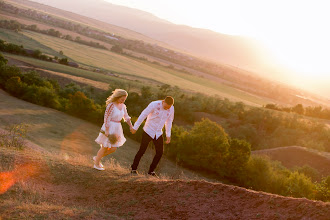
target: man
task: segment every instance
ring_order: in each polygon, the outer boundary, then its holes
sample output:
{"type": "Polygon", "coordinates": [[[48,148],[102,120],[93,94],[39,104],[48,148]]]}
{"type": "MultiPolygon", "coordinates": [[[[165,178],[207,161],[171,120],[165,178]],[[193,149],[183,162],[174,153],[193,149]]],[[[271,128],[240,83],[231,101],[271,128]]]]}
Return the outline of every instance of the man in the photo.
{"type": "Polygon", "coordinates": [[[148,173],[149,175],[156,176],[154,171],[158,164],[162,156],[163,152],[163,132],[162,130],[165,124],[166,138],[166,144],[169,144],[171,140],[171,130],[172,124],[174,117],[174,100],[171,96],[167,96],[164,100],[154,101],[149,104],[142,112],[131,130],[131,134],[135,134],[142,122],[147,118],[146,122],[143,128],[142,140],[140,146],[140,148],[135,157],[132,165],[131,166],[131,174],[137,174],[137,168],[141,158],[145,152],[147,148],[150,141],[154,142],[156,153],[150,166],[148,173]]]}

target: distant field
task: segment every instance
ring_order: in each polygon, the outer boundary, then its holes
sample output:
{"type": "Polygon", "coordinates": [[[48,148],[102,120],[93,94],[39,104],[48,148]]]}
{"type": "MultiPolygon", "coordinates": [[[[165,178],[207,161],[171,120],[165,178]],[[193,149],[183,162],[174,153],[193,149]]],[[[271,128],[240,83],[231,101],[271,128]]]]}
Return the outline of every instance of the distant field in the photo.
{"type": "MultiPolygon", "coordinates": [[[[136,40],[136,39],[141,40],[147,43],[160,45],[170,49],[175,49],[167,44],[153,39],[137,32],[124,28],[114,25],[109,24],[98,20],[83,16],[73,13],[45,5],[37,4],[34,2],[22,0],[9,0],[9,2],[17,7],[22,8],[30,9],[42,12],[50,15],[67,21],[71,21],[72,23],[79,24],[83,26],[88,26],[98,30],[105,31],[109,33],[113,33],[124,38],[136,40]]],[[[27,19],[24,16],[23,19],[27,19]]]]}
{"type": "Polygon", "coordinates": [[[47,30],[52,28],[61,32],[63,36],[64,35],[70,35],[74,39],[79,36],[82,39],[86,41],[90,41],[97,42],[106,47],[110,49],[113,45],[91,38],[84,36],[75,32],[71,31],[61,28],[42,23],[37,21],[25,18],[12,16],[11,14],[6,14],[8,13],[3,14],[2,15],[0,11],[0,19],[7,20],[15,20],[22,24],[29,25],[35,24],[41,30],[47,30]]]}
{"type": "Polygon", "coordinates": [[[21,33],[17,33],[13,31],[1,28],[0,29],[0,39],[1,39],[9,43],[17,44],[18,45],[22,45],[27,49],[34,49],[32,50],[38,49],[43,53],[55,56],[61,57],[61,56],[58,52],[60,51],[56,51],[33,39],[21,33]]]}
{"type": "MultiPolygon", "coordinates": [[[[62,50],[64,54],[76,62],[96,68],[100,68],[114,71],[120,75],[139,77],[142,79],[150,80],[175,86],[185,90],[204,93],[210,95],[218,95],[222,97],[228,98],[234,101],[242,101],[251,105],[261,105],[267,103],[267,102],[259,98],[240,91],[230,87],[213,81],[166,68],[163,68],[157,65],[147,64],[141,61],[132,59],[131,58],[119,55],[106,50],[97,49],[61,39],[45,35],[32,32],[24,31],[24,35],[33,39],[50,48],[54,51],[58,51],[62,50]]],[[[28,60],[31,64],[52,70],[53,71],[65,72],[65,67],[55,67],[59,65],[46,62],[28,60]],[[46,66],[41,63],[47,63],[46,66]]],[[[80,72],[75,71],[76,76],[80,76],[95,80],[104,82],[104,75],[96,74],[92,77],[80,72]]],[[[28,59],[24,59],[25,63],[28,59]]]]}

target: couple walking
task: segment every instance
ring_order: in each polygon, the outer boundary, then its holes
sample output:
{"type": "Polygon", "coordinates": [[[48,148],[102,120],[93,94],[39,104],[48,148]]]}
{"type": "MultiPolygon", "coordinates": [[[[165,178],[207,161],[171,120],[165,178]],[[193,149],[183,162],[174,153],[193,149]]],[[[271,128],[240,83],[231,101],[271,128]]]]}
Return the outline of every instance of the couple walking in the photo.
{"type": "Polygon", "coordinates": [[[104,122],[101,128],[99,135],[95,140],[101,147],[96,156],[93,157],[94,163],[94,168],[98,170],[104,170],[101,160],[103,157],[116,151],[116,149],[124,144],[126,140],[124,136],[121,124],[121,120],[123,117],[125,121],[130,127],[131,134],[135,134],[142,122],[147,118],[146,122],[143,128],[142,140],[138,151],[131,166],[131,174],[137,174],[137,168],[141,158],[145,152],[150,141],[154,142],[156,153],[150,166],[148,173],[149,175],[156,176],[154,171],[162,156],[163,152],[163,132],[162,130],[165,124],[166,138],[166,144],[170,143],[171,139],[171,129],[174,116],[174,99],[168,95],[164,100],[153,101],[144,109],[133,126],[130,120],[131,118],[127,112],[126,106],[124,103],[128,95],[127,91],[120,89],[116,89],[106,101],[106,110],[104,116],[104,122]]]}

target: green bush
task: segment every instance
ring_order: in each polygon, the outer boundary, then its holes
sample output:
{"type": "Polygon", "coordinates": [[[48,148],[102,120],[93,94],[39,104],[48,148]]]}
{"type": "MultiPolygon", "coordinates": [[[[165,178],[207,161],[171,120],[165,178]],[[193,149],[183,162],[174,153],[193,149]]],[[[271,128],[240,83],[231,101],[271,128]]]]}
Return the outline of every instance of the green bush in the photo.
{"type": "Polygon", "coordinates": [[[320,174],[320,172],[319,172],[315,169],[308,165],[304,165],[304,166],[296,168],[294,169],[299,173],[304,174],[305,176],[310,178],[314,181],[315,181],[319,178],[320,174]]]}
{"type": "Polygon", "coordinates": [[[220,176],[224,175],[224,170],[225,160],[228,154],[229,143],[228,136],[220,125],[207,119],[204,119],[200,122],[196,122],[191,130],[187,134],[183,136],[182,144],[185,146],[180,148],[180,160],[189,165],[189,166],[214,172],[220,175],[220,176]]]}
{"type": "Polygon", "coordinates": [[[96,107],[93,101],[86,97],[85,94],[79,91],[78,91],[73,95],[69,95],[69,101],[67,111],[71,114],[84,119],[91,120],[92,118],[91,113],[92,113],[96,111],[96,107]]]}
{"type": "Polygon", "coordinates": [[[246,187],[248,187],[257,190],[261,190],[266,191],[271,187],[272,167],[270,161],[270,160],[263,156],[251,156],[249,160],[246,167],[244,174],[239,177],[241,184],[242,184],[246,187]]]}
{"type": "Polygon", "coordinates": [[[315,190],[315,186],[312,182],[310,178],[305,176],[305,175],[296,171],[292,173],[291,174],[287,180],[287,189],[288,195],[295,197],[303,197],[313,199],[313,193],[315,190]]]}
{"type": "Polygon", "coordinates": [[[319,200],[326,201],[330,202],[330,176],[328,176],[324,178],[323,179],[320,183],[316,185],[316,193],[315,198],[319,200]]]}
{"type": "Polygon", "coordinates": [[[228,155],[225,160],[226,160],[226,167],[225,171],[228,178],[234,179],[236,180],[242,173],[246,167],[247,164],[250,158],[251,151],[251,147],[249,143],[243,140],[235,139],[231,139],[229,143],[230,143],[230,145],[228,149],[228,155]]]}
{"type": "Polygon", "coordinates": [[[14,96],[19,97],[21,97],[24,93],[26,89],[26,84],[21,81],[20,77],[16,76],[15,77],[11,77],[6,83],[5,88],[8,92],[14,96]]]}

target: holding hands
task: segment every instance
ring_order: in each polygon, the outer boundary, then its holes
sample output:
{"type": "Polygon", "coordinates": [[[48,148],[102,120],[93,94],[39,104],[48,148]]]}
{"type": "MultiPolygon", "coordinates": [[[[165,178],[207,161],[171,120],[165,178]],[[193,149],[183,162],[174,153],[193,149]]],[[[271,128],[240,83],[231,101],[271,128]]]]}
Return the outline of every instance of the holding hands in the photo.
{"type": "Polygon", "coordinates": [[[164,143],[169,144],[171,140],[171,137],[166,137],[166,142],[164,143]]]}
{"type": "Polygon", "coordinates": [[[133,135],[134,134],[136,133],[136,130],[132,127],[131,126],[130,131],[133,135]]]}
{"type": "Polygon", "coordinates": [[[133,125],[131,125],[130,127],[130,131],[133,135],[134,133],[135,135],[136,131],[133,127],[133,125]]]}

